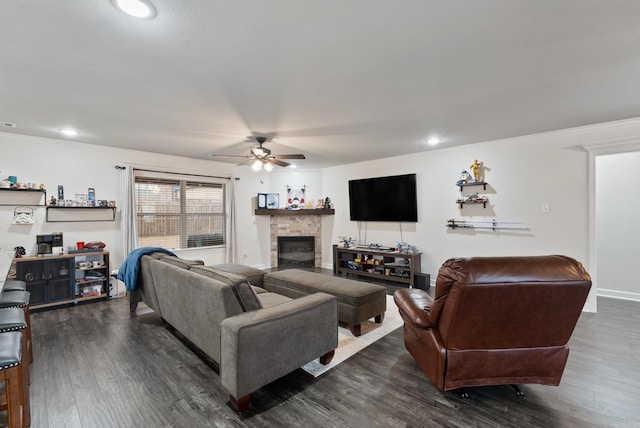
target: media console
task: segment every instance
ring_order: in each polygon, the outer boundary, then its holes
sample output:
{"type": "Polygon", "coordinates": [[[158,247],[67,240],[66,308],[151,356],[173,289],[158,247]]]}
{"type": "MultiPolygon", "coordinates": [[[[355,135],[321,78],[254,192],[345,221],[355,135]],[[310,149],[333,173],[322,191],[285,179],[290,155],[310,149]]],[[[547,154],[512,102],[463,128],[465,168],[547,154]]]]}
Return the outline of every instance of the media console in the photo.
{"type": "Polygon", "coordinates": [[[367,248],[345,248],[337,245],[333,245],[333,267],[334,274],[351,274],[363,277],[373,278],[395,282],[413,287],[415,274],[421,272],[421,253],[409,254],[411,253],[400,253],[388,250],[384,250],[367,248]]]}

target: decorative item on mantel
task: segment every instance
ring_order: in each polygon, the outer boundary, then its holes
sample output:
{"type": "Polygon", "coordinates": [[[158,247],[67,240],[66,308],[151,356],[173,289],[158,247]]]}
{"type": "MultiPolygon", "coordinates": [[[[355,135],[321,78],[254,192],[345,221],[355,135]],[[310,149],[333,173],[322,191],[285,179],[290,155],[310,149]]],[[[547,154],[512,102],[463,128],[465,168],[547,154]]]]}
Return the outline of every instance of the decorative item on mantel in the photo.
{"type": "Polygon", "coordinates": [[[287,185],[286,189],[287,191],[287,203],[286,208],[290,210],[297,210],[301,209],[305,207],[305,200],[306,184],[299,188],[291,187],[287,185]]]}

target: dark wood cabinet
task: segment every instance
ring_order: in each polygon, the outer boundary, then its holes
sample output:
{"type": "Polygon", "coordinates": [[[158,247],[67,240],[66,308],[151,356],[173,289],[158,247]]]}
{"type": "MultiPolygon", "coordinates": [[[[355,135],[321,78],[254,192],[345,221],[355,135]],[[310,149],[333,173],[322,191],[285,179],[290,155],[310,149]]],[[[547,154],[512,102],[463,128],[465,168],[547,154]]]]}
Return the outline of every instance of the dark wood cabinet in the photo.
{"type": "Polygon", "coordinates": [[[397,253],[399,252],[362,248],[346,248],[335,245],[333,247],[333,258],[334,274],[340,274],[353,275],[395,282],[409,286],[414,286],[415,274],[421,272],[421,253],[397,253]]]}
{"type": "Polygon", "coordinates": [[[49,256],[37,256],[18,258],[14,259],[16,266],[16,279],[26,281],[27,289],[31,294],[30,301],[30,308],[35,309],[95,299],[107,299],[109,295],[109,253],[105,251],[83,251],[72,254],[49,256]]]}
{"type": "Polygon", "coordinates": [[[74,299],[73,287],[74,265],[73,258],[34,258],[16,259],[21,261],[16,266],[16,275],[17,279],[25,281],[27,285],[27,291],[31,292],[30,303],[32,307],[43,304],[74,299]]]}

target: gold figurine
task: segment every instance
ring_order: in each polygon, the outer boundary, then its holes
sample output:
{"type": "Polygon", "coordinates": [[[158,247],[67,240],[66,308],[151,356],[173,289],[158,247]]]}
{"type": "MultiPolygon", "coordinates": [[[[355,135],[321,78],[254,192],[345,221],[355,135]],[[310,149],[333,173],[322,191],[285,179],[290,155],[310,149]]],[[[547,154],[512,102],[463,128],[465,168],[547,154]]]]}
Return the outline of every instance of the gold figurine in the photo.
{"type": "Polygon", "coordinates": [[[474,179],[475,182],[481,182],[480,171],[481,165],[482,167],[482,162],[478,162],[477,158],[471,166],[470,166],[474,179]]]}

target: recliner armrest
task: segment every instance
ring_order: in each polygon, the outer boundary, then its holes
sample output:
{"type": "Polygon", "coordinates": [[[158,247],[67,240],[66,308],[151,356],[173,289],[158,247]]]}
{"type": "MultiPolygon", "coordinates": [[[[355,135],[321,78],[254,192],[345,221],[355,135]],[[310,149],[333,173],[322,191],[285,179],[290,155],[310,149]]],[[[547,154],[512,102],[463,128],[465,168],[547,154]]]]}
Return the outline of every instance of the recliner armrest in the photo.
{"type": "Polygon", "coordinates": [[[398,307],[400,314],[405,322],[409,322],[418,327],[425,328],[430,328],[435,326],[430,323],[430,311],[434,300],[423,290],[413,288],[411,289],[403,289],[397,290],[394,294],[394,301],[398,307]]]}

